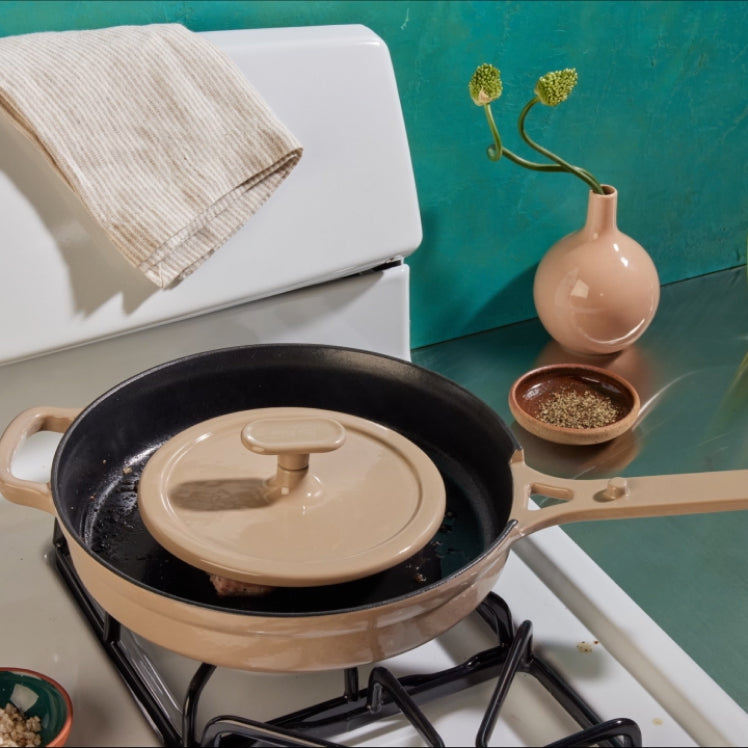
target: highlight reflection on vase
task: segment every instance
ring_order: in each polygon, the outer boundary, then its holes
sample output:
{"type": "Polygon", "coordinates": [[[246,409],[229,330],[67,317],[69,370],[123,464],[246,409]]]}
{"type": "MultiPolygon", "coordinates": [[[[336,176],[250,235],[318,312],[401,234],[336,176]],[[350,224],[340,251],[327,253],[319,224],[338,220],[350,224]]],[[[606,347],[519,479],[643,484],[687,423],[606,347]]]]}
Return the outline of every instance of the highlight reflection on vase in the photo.
{"type": "Polygon", "coordinates": [[[655,316],[660,296],[659,276],[650,255],[639,243],[617,228],[617,190],[604,184],[604,194],[589,192],[587,219],[582,228],[564,237],[553,245],[541,260],[535,274],[533,293],[538,317],[549,334],[562,346],[573,352],[588,354],[610,354],[623,350],[641,337],[655,316]]]}

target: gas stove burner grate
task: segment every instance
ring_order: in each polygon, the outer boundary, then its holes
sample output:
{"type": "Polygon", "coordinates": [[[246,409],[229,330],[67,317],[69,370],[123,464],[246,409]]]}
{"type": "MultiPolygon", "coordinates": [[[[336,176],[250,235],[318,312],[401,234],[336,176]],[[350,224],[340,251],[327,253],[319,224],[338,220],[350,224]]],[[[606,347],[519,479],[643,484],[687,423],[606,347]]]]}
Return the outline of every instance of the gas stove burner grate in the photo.
{"type": "Polygon", "coordinates": [[[327,739],[397,714],[405,718],[419,734],[426,746],[443,746],[444,741],[420,709],[423,704],[488,681],[493,682],[493,693],[476,734],[475,746],[488,745],[502,706],[517,673],[525,673],[535,678],[579,726],[579,731],[553,742],[549,746],[642,746],[642,736],[638,725],[627,717],[603,721],[559,673],[532,650],[532,622],[526,621],[515,627],[509,607],[503,599],[491,592],[477,610],[497,641],[494,646],[478,652],[457,666],[434,672],[397,677],[385,667],[376,666],[370,671],[367,686],[360,688],[358,668],[344,669],[342,695],[265,722],[232,715],[219,715],[209,720],[198,740],[196,721],[201,694],[217,667],[202,663],[193,675],[178,717],[166,707],[157,687],[158,677],[144,677],[143,673],[157,673],[156,668],[142,649],[137,652],[137,661],[123,642],[126,630],[93,601],[75,571],[65,539],[55,521],[54,537],[55,565],[98,639],[165,746],[213,746],[225,748],[236,746],[343,746],[327,739]]]}

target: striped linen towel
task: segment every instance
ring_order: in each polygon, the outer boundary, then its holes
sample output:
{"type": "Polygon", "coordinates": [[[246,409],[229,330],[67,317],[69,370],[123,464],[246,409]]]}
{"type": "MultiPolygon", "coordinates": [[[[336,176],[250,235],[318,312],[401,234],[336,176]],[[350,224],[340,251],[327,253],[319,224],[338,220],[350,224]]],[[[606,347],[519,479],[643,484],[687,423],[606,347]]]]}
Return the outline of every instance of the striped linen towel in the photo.
{"type": "Polygon", "coordinates": [[[44,153],[128,261],[161,289],[180,282],[229,239],[268,199],[300,160],[303,148],[233,63],[211,43],[177,23],[136,26],[120,26],[94,30],[34,33],[0,39],[0,108],[44,153]]]}

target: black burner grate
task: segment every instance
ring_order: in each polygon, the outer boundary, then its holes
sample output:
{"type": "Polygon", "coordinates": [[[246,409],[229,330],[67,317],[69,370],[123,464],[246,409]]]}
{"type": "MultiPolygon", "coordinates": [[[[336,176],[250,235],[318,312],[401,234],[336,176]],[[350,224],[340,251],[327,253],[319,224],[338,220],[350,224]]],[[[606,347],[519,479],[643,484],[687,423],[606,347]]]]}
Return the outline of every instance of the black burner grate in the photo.
{"type": "Polygon", "coordinates": [[[642,746],[642,736],[638,725],[627,717],[603,721],[552,666],[532,651],[532,623],[526,620],[516,627],[505,600],[491,592],[477,610],[494,635],[496,644],[453,667],[435,672],[397,677],[386,668],[378,666],[371,669],[366,687],[360,688],[358,668],[343,670],[343,695],[266,722],[258,722],[241,716],[218,715],[207,722],[201,735],[197,736],[196,719],[201,693],[215,671],[215,665],[201,664],[192,678],[178,719],[167,709],[144,672],[155,672],[155,668],[141,649],[137,655],[147,660],[134,662],[132,653],[122,644],[123,627],[93,601],[75,572],[65,538],[55,522],[54,541],[56,567],[84,613],[91,627],[165,746],[219,746],[223,748],[238,746],[342,746],[327,739],[397,714],[404,716],[428,746],[441,746],[445,743],[419,707],[429,701],[489,681],[494,684],[493,693],[475,737],[475,746],[487,746],[513,679],[520,672],[530,674],[548,691],[580,727],[578,731],[550,744],[554,746],[642,746]]]}

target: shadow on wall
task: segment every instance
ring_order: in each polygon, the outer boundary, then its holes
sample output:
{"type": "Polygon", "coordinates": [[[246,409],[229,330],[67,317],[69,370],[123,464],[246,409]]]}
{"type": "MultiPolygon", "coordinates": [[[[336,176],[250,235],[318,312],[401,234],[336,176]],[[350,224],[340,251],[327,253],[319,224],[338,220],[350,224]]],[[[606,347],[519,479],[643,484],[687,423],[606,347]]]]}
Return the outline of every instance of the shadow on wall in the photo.
{"type": "Polygon", "coordinates": [[[528,296],[528,288],[532,288],[535,272],[537,264],[522,271],[517,275],[513,276],[481,309],[479,313],[475,315],[473,326],[477,324],[483,324],[486,320],[499,319],[510,309],[517,320],[521,321],[533,318],[537,316],[532,300],[532,295],[528,296]]]}
{"type": "MultiPolygon", "coordinates": [[[[466,221],[461,235],[455,239],[453,250],[447,258],[439,251],[445,232],[452,232],[454,220],[450,211],[441,208],[425,209],[421,207],[423,240],[417,251],[406,260],[412,271],[411,305],[414,310],[428,310],[427,314],[441,318],[437,328],[443,332],[442,340],[492,329],[506,324],[506,316],[514,323],[536,318],[532,289],[537,262],[525,267],[526,259],[513,251],[512,246],[521,242],[507,237],[505,242],[499,237],[503,249],[498,253],[491,248],[481,250],[476,243],[473,227],[466,221]],[[464,320],[461,335],[447,336],[455,318],[464,320]],[[480,294],[474,290],[478,278],[481,286],[480,294]]],[[[526,227],[535,243],[534,227],[526,227]]]]}

